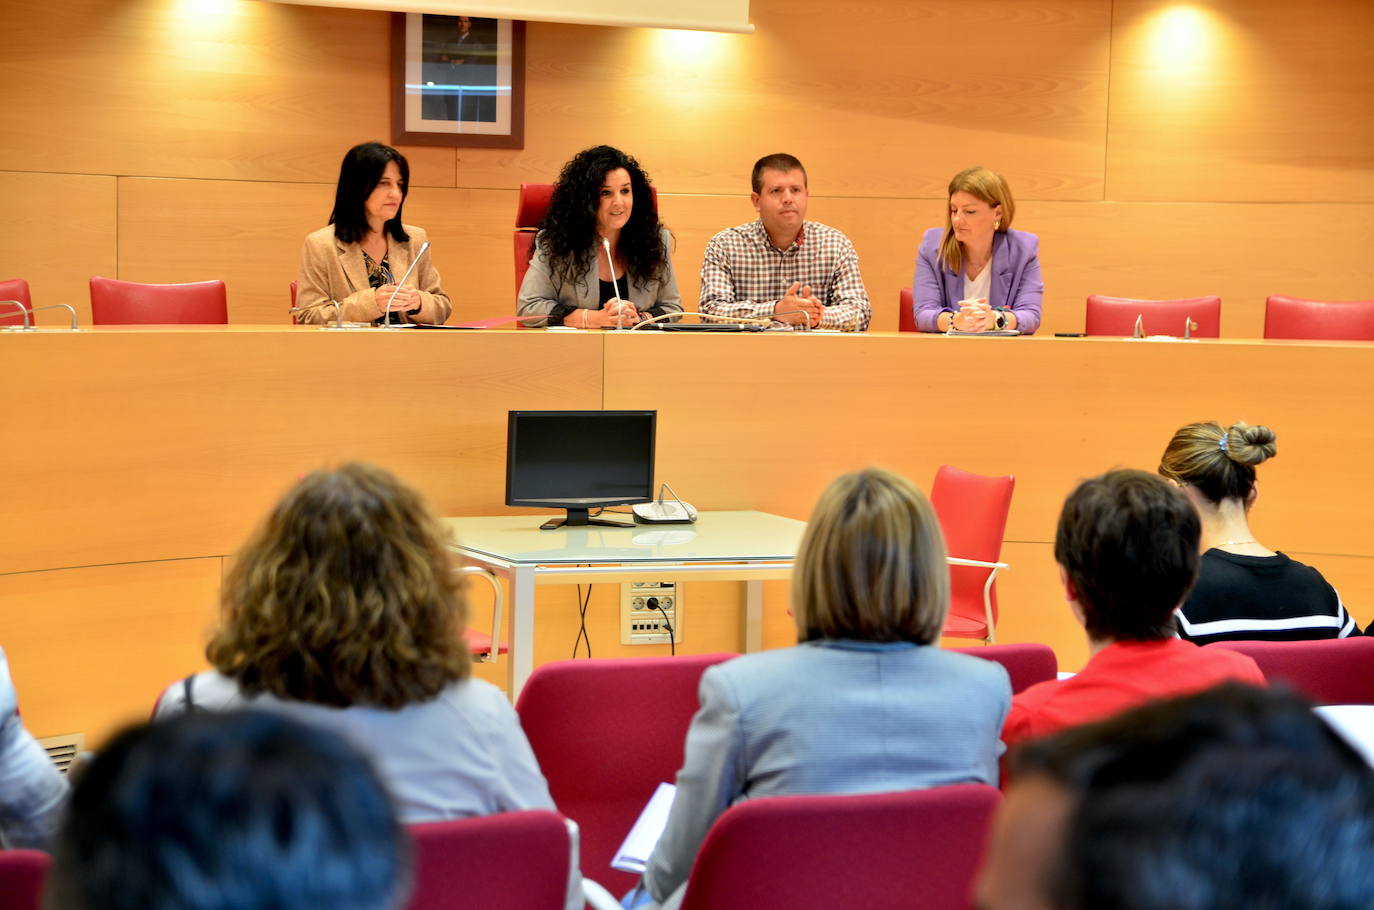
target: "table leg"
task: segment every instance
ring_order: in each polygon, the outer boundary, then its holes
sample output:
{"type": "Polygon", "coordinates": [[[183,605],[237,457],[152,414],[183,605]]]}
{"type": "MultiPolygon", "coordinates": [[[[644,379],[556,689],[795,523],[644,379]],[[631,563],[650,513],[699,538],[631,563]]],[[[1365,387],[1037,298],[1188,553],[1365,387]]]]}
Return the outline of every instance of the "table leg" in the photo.
{"type": "Polygon", "coordinates": [[[743,638],[745,652],[755,652],[762,649],[763,581],[745,581],[745,602],[743,638]]]}
{"type": "Polygon", "coordinates": [[[510,613],[511,637],[508,658],[508,688],[510,701],[515,702],[526,680],[532,672],[534,662],[533,641],[535,595],[535,582],[534,567],[516,567],[511,574],[511,609],[510,613]]]}

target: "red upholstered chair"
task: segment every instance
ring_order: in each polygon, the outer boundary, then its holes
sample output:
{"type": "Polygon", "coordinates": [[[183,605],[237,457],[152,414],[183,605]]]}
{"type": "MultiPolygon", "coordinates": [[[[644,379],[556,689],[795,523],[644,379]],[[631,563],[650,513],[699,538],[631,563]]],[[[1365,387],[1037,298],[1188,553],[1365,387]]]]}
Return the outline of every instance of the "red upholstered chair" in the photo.
{"type": "MultiPolygon", "coordinates": [[[[515,289],[517,298],[529,264],[531,251],[539,224],[547,213],[554,184],[521,183],[515,223],[514,242],[515,289]]],[[[655,208],[657,212],[657,187],[650,187],[655,208]]]]}
{"type": "Polygon", "coordinates": [[[93,276],[90,282],[93,325],[129,324],[228,324],[225,283],[220,280],[175,284],[145,284],[93,276]]]}
{"type": "Polygon", "coordinates": [[[1037,683],[1056,679],[1058,674],[1057,655],[1048,645],[1037,643],[1017,643],[967,648],[952,648],[948,650],[998,662],[1004,666],[1010,678],[1012,693],[1016,694],[1037,683]]]}
{"type": "Polygon", "coordinates": [[[995,641],[995,627],[998,609],[995,586],[996,572],[1005,565],[998,562],[1015,482],[1013,476],[988,477],[967,472],[946,465],[939,468],[929,497],[939,519],[950,559],[975,563],[971,565],[951,564],[951,600],[949,616],[942,634],[949,637],[976,638],[990,644],[995,641]]]}
{"type": "Polygon", "coordinates": [[[1270,683],[1283,682],[1319,704],[1374,704],[1374,637],[1361,636],[1352,638],[1286,642],[1262,641],[1227,641],[1214,643],[1206,646],[1237,651],[1253,658],[1270,683]]]}
{"type": "Polygon", "coordinates": [[[47,854],[33,849],[0,850],[0,910],[39,910],[45,880],[51,865],[51,857],[47,854]]]}
{"type": "MultiPolygon", "coordinates": [[[[296,305],[296,301],[298,288],[298,284],[296,280],[292,280],[289,285],[290,303],[293,309],[296,305]]],[[[291,325],[297,324],[297,319],[295,313],[290,313],[291,325]]]]}
{"type": "Polygon", "coordinates": [[[1219,338],[1221,298],[1215,296],[1170,300],[1145,300],[1092,295],[1087,298],[1085,328],[1086,335],[1129,337],[1133,335],[1137,317],[1143,317],[1143,327],[1145,335],[1166,335],[1183,337],[1187,318],[1191,318],[1198,326],[1191,333],[1191,337],[1206,338],[1219,338]]]}
{"type": "Polygon", "coordinates": [[[918,332],[914,312],[914,297],[912,288],[901,288],[899,295],[899,332],[918,332]]]}
{"type": "Polygon", "coordinates": [[[1276,295],[1271,295],[1266,299],[1264,338],[1272,339],[1374,340],[1374,300],[1340,301],[1322,301],[1276,295]]]}
{"type": "Polygon", "coordinates": [[[1001,797],[996,788],[978,783],[914,791],[878,794],[774,797],[749,800],[731,807],[714,823],[695,860],[681,910],[716,910],[727,907],[747,907],[751,910],[832,910],[836,907],[873,908],[919,907],[923,910],[970,910],[973,880],[980,863],[991,817],[1001,797]]]}
{"type": "Polygon", "coordinates": [[[571,841],[563,818],[550,811],[523,811],[408,826],[414,848],[415,880],[407,910],[564,910],[568,891],[571,841]]]}
{"type": "Polygon", "coordinates": [[[515,288],[517,299],[526,272],[528,268],[535,235],[539,224],[547,213],[554,184],[539,184],[521,183],[515,223],[514,244],[515,288]]]}
{"type": "MultiPolygon", "coordinates": [[[[0,280],[0,301],[17,301],[27,310],[32,310],[32,304],[28,282],[24,279],[0,280]]],[[[23,314],[10,305],[2,305],[0,309],[0,326],[18,325],[22,326],[25,321],[23,314]]]]}
{"type": "Polygon", "coordinates": [[[633,887],[637,877],[609,868],[610,860],[660,782],[671,782],[682,765],[684,740],[692,716],[698,708],[698,684],[704,669],[736,656],[718,653],[675,657],[556,661],[537,667],[522,690],[515,706],[558,810],[581,826],[581,866],[583,874],[618,894],[633,887]]]}

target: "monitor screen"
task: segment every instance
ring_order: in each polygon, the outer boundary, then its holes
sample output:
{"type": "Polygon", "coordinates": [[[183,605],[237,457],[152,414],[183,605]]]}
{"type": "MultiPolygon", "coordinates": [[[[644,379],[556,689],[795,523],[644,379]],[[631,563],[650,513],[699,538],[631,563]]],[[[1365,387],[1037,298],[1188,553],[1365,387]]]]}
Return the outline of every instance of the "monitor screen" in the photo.
{"type": "Polygon", "coordinates": [[[656,411],[510,411],[508,421],[506,504],[510,506],[567,508],[567,525],[593,524],[587,510],[603,506],[652,501],[653,493],[656,411]]]}

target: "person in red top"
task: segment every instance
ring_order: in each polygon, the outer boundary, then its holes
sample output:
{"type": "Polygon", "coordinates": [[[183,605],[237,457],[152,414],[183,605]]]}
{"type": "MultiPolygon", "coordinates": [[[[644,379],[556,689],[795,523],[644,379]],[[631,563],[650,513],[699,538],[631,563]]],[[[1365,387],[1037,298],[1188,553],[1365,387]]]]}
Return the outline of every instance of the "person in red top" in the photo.
{"type": "Polygon", "coordinates": [[[1264,677],[1252,659],[1232,651],[1200,648],[1175,636],[1174,613],[1196,579],[1199,560],[1200,519],[1195,509],[1181,492],[1156,475],[1134,470],[1116,470],[1083,482],[1064,502],[1056,535],[1055,552],[1067,600],[1088,637],[1091,659],[1073,678],[1036,684],[1015,696],[1002,735],[1007,746],[1081,724],[1101,720],[1148,701],[1199,691],[1228,680],[1264,685],[1264,677]]]}

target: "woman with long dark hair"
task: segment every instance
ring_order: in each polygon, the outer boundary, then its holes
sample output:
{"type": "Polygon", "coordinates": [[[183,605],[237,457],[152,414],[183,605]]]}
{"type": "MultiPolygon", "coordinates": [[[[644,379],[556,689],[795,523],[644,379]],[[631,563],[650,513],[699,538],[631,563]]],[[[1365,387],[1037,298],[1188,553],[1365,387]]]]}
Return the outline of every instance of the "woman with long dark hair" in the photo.
{"type": "Polygon", "coordinates": [[[441,287],[430,249],[420,253],[428,239],[424,229],[402,223],[402,210],[409,183],[408,161],[397,150],[375,141],[357,145],[346,153],[341,166],[334,206],[327,226],[308,235],[303,248],[296,299],[298,322],[323,323],[335,320],[341,308],[343,319],[354,322],[443,323],[451,311],[451,300],[441,287]],[[397,285],[414,262],[415,267],[402,286],[397,285]]]}
{"type": "Polygon", "coordinates": [[[536,237],[531,263],[520,290],[518,312],[522,316],[546,316],[545,324],[587,328],[632,326],[646,318],[683,311],[670,256],[673,237],[659,220],[648,176],[633,157],[604,144],[584,150],[566,164],[554,186],[549,210],[536,237]]]}

